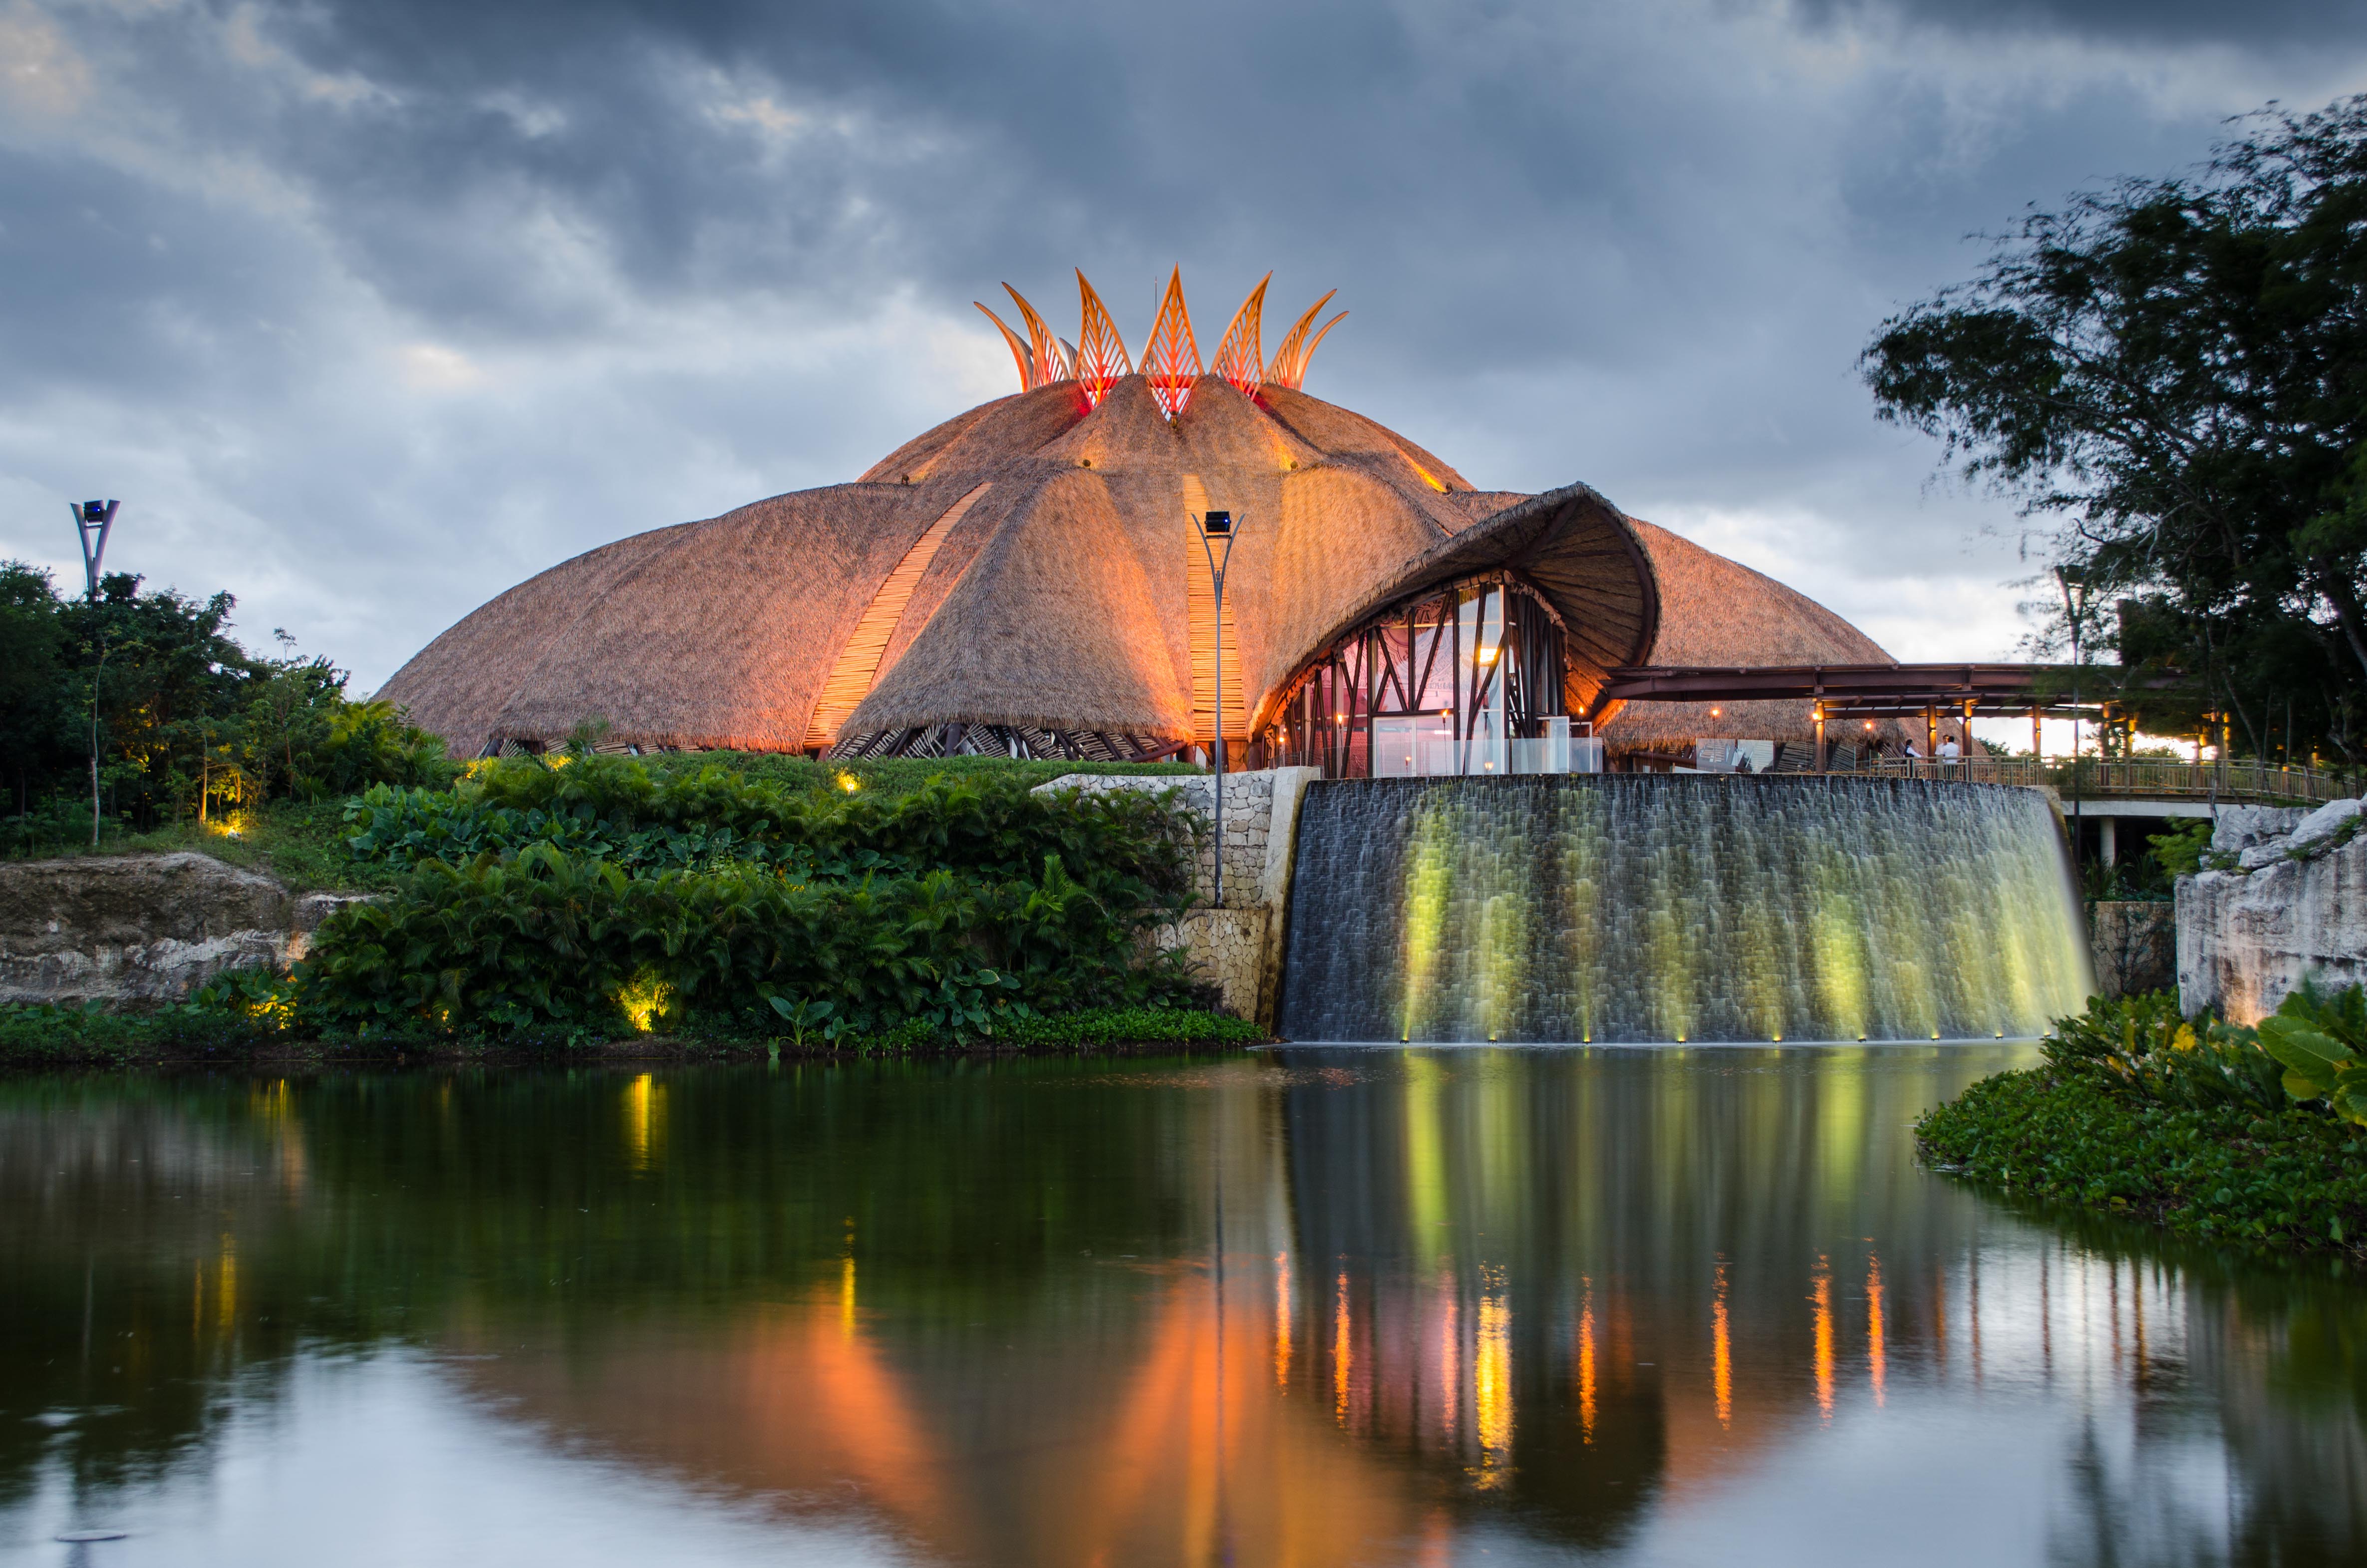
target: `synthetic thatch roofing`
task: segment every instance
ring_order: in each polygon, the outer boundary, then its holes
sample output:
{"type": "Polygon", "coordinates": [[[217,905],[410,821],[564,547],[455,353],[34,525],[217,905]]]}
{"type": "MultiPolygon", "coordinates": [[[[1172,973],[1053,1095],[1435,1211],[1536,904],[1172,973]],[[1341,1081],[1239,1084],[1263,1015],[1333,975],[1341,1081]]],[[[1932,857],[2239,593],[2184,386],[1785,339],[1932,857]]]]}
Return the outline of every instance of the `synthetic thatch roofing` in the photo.
{"type": "MultiPolygon", "coordinates": [[[[1659,590],[1660,621],[1649,656],[1634,662],[1657,665],[1732,666],[1896,663],[1868,637],[1829,609],[1784,585],[1654,525],[1631,517],[1631,527],[1650,558],[1659,590]]],[[[1631,702],[1617,706],[1602,731],[1614,751],[1682,747],[1702,737],[1778,740],[1807,744],[1816,732],[1806,702],[1746,701],[1716,703],[1631,702]]],[[[1877,733],[1895,741],[1907,732],[1888,725],[1877,733]]],[[[1863,737],[1835,730],[1833,740],[1857,740],[1863,737]]]]}
{"type": "MultiPolygon", "coordinates": [[[[613,741],[656,746],[781,749],[960,722],[1178,741],[1207,737],[1214,699],[1205,647],[1195,665],[1192,580],[1206,570],[1186,509],[1226,508],[1240,521],[1227,591],[1226,731],[1243,737],[1296,669],[1357,620],[1416,592],[1484,572],[1514,569],[1537,585],[1568,623],[1573,702],[1590,699],[1604,666],[1641,662],[1760,663],[1881,659],[1873,645],[1799,595],[1620,514],[1583,486],[1536,497],[1478,491],[1434,455],[1362,416],[1286,387],[1267,385],[1252,399],[1216,375],[1200,378],[1181,417],[1168,420],[1140,374],[1119,379],[1090,411],[1074,381],[1059,382],[971,409],[908,442],[853,483],[777,496],[710,519],[638,534],[563,563],[503,594],[435,640],[380,689],[465,756],[500,740],[550,744],[587,719],[606,719],[613,741]]],[[[1660,731],[1620,714],[1618,739],[1660,731]]]]}

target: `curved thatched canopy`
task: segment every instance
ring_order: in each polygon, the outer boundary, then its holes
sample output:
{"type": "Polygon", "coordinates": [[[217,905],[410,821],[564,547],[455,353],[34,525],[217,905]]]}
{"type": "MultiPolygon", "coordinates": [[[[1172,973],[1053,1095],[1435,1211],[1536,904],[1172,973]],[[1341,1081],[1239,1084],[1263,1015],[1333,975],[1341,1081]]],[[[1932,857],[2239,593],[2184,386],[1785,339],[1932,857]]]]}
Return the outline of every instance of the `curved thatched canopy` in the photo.
{"type": "MultiPolygon", "coordinates": [[[[1532,497],[1515,497],[1484,519],[1459,528],[1377,581],[1366,594],[1300,647],[1285,670],[1293,677],[1358,627],[1456,581],[1498,572],[1511,572],[1537,590],[1562,620],[1567,667],[1565,699],[1572,711],[1586,712],[1610,668],[1639,662],[1654,642],[1659,608],[1651,565],[1627,518],[1594,491],[1581,483],[1532,497]]],[[[1292,683],[1286,678],[1273,682],[1267,700],[1278,699],[1292,683]]]]}
{"type": "MultiPolygon", "coordinates": [[[[1883,658],[1870,642],[1791,590],[1623,515],[1582,485],[1535,497],[1478,490],[1436,456],[1366,418],[1282,384],[1241,389],[1204,375],[1172,420],[1141,374],[1117,378],[1090,409],[1076,381],[1059,381],[968,410],[903,445],[854,483],[775,497],[708,519],[639,534],[564,562],[503,594],[428,644],[379,691],[467,756],[501,742],[550,744],[587,719],[606,719],[613,741],[658,747],[802,750],[961,723],[1130,737],[1146,744],[1213,738],[1217,626],[1191,514],[1223,507],[1240,519],[1224,609],[1224,729],[1246,738],[1294,672],[1349,627],[1422,590],[1489,571],[1518,573],[1564,619],[1572,708],[1590,704],[1605,668],[1628,662],[1787,663],[1883,658]]],[[[1693,733],[1793,734],[1771,714],[1739,729],[1675,705],[1637,705],[1615,716],[1614,739],[1635,745],[1693,733]]]]}
{"type": "MultiPolygon", "coordinates": [[[[1636,662],[1659,665],[1731,666],[1895,663],[1891,656],[1852,625],[1795,590],[1654,525],[1631,517],[1632,529],[1649,557],[1659,589],[1661,617],[1649,656],[1636,662]]],[[[1617,705],[1602,728],[1614,751],[1685,747],[1700,737],[1769,739],[1806,744],[1816,733],[1807,703],[1759,701],[1718,703],[1633,702],[1617,705]]],[[[1893,741],[1905,738],[1906,730],[1893,723],[1878,733],[1893,741]]],[[[1836,732],[1834,740],[1857,739],[1836,732]]]]}

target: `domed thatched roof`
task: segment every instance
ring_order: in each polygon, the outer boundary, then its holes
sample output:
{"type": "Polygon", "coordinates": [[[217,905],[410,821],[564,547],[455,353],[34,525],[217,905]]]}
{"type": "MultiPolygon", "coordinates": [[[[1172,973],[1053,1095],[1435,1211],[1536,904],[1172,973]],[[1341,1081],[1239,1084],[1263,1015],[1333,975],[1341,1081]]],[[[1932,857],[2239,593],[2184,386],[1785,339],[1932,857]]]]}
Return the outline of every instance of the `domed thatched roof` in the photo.
{"type": "Polygon", "coordinates": [[[1210,374],[1203,374],[1174,281],[1138,374],[1086,285],[1082,351],[1057,341],[1022,301],[1029,341],[1006,328],[1025,390],[961,414],[904,445],[853,483],[777,496],[715,517],[635,535],[564,562],[501,595],[428,644],[379,691],[466,756],[508,742],[548,745],[587,719],[606,719],[611,740],[647,747],[864,750],[948,725],[1002,726],[1014,733],[1095,736],[1121,756],[1213,736],[1215,618],[1201,543],[1188,519],[1215,507],[1241,519],[1225,599],[1223,727],[1237,738],[1262,723],[1289,677],[1360,619],[1416,592],[1489,571],[1519,571],[1565,622],[1570,700],[1588,703],[1607,667],[1641,662],[1784,663],[1882,657],[1844,623],[1783,586],[1623,515],[1582,485],[1536,497],[1478,490],[1436,456],[1376,423],[1301,392],[1312,311],[1267,364],[1257,348],[1258,290],[1235,318],[1210,374]]]}

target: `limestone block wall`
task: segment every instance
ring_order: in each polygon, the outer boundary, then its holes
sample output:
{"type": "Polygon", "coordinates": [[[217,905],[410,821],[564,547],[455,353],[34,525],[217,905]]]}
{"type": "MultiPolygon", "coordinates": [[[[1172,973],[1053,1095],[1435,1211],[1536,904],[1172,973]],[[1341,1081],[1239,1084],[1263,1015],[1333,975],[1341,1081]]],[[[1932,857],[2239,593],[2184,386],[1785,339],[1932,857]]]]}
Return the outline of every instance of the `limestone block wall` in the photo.
{"type": "Polygon", "coordinates": [[[1223,781],[1224,882],[1221,904],[1215,896],[1217,781],[1212,776],[1070,775],[1038,787],[1038,792],[1075,789],[1086,794],[1125,789],[1156,793],[1179,789],[1184,805],[1209,829],[1202,838],[1195,884],[1202,906],[1155,936],[1161,948],[1184,948],[1198,973],[1217,986],[1225,1010],[1271,1025],[1279,994],[1286,909],[1298,810],[1307,783],[1320,776],[1319,768],[1291,767],[1227,775],[1223,781]]]}
{"type": "Polygon", "coordinates": [[[192,851],[158,856],[90,857],[0,863],[0,1003],[159,1003],[176,1001],[224,970],[266,964],[282,967],[301,956],[308,937],[331,913],[358,894],[292,894],[277,881],[192,851]]]}
{"type": "Polygon", "coordinates": [[[2338,986],[2367,981],[2367,835],[2350,837],[2361,803],[2346,800],[2312,812],[2224,812],[2213,842],[2216,858],[2236,863],[2180,879],[2177,892],[2177,965],[2180,1006],[2190,1014],[2210,1006],[2235,1022],[2250,1023],[2270,1013],[2309,974],[2338,986]]]}

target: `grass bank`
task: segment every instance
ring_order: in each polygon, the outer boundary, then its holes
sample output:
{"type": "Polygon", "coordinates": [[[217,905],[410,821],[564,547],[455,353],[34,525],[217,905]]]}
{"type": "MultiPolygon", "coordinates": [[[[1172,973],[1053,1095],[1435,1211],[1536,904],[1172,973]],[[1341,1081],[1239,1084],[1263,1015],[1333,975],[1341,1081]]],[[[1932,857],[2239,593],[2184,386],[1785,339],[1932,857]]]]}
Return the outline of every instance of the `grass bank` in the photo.
{"type": "Polygon", "coordinates": [[[2087,1016],[2058,1020],[2044,1042],[2044,1064],[1988,1078],[1921,1118],[1916,1129],[1921,1156],[1931,1167],[2022,1199],[2081,1207],[2137,1220],[2195,1240],[2294,1254],[2329,1253],[2367,1264],[2367,1131],[2356,1123],[2333,1082],[2354,1055],[2342,1040],[2363,1012],[2357,989],[2337,997],[2305,994],[2258,1030],[2180,1018],[2168,994],[2091,1004],[2087,1016]],[[2316,1078],[2283,1060],[2295,1035],[2315,1042],[2316,1078]],[[2341,1051],[2329,1072],[2325,1048],[2341,1051]]]}
{"type": "Polygon", "coordinates": [[[813,1035],[726,1033],[694,1029],[648,1033],[546,1029],[482,1034],[383,1031],[362,1035],[282,1027],[216,1006],[186,1005],[137,1013],[99,1007],[0,1006],[0,1069],[120,1068],[393,1062],[573,1063],[609,1061],[742,1061],[788,1057],[811,1060],[991,1054],[1117,1053],[1184,1048],[1242,1048],[1266,1042],[1266,1031],[1245,1020],[1191,1007],[1104,1007],[1011,1019],[993,1036],[967,1038],[912,1025],[876,1035],[847,1035],[832,1040],[813,1035]]]}

